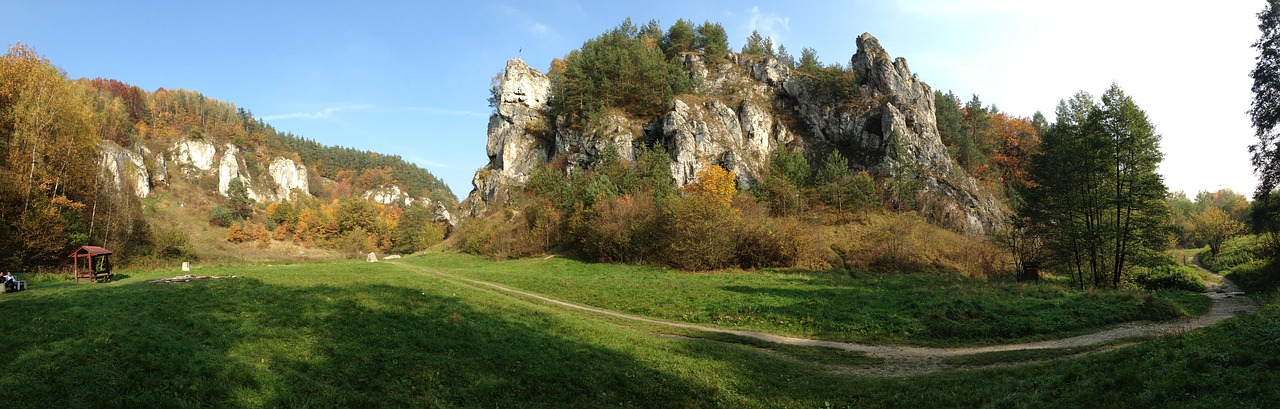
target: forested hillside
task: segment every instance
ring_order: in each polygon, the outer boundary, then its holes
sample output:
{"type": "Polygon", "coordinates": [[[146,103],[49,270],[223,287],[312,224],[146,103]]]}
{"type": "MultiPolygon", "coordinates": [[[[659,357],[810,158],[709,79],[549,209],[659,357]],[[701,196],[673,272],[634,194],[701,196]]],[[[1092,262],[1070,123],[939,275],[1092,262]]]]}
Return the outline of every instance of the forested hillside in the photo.
{"type": "Polygon", "coordinates": [[[161,88],[152,92],[113,79],[72,79],[30,47],[18,43],[0,59],[0,203],[0,263],[15,270],[59,265],[70,247],[87,244],[111,246],[127,262],[132,260],[194,257],[188,234],[199,222],[227,229],[226,241],[261,240],[334,247],[345,237],[353,251],[421,248],[425,243],[405,244],[420,231],[433,230],[432,236],[443,236],[443,229],[435,225],[457,201],[439,178],[397,156],[324,145],[302,137],[277,131],[244,108],[190,90],[161,88]],[[364,209],[361,221],[338,220],[341,206],[364,209]],[[400,223],[403,214],[412,214],[413,225],[400,223]],[[175,221],[166,226],[154,224],[157,217],[175,221]]]}

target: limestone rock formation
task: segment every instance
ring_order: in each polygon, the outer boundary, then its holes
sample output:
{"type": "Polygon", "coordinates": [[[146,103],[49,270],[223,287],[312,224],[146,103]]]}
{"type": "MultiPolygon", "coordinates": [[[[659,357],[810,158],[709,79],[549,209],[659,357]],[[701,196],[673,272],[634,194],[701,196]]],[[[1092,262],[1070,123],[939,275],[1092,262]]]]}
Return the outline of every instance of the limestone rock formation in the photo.
{"type": "Polygon", "coordinates": [[[216,150],[213,145],[205,142],[192,140],[185,140],[178,143],[174,148],[176,160],[189,165],[201,171],[211,171],[216,154],[216,150]]]}
{"type": "Polygon", "coordinates": [[[295,163],[293,160],[282,157],[275,157],[268,167],[271,178],[275,184],[275,188],[274,195],[276,199],[281,200],[287,199],[292,200],[297,199],[294,189],[304,194],[308,194],[309,190],[307,172],[307,168],[300,163],[295,163]]]}
{"type": "Polygon", "coordinates": [[[735,172],[740,186],[753,187],[764,169],[773,150],[792,141],[793,136],[785,127],[777,123],[769,112],[749,100],[741,102],[737,107],[732,108],[717,99],[692,106],[681,100],[676,100],[671,111],[663,120],[661,129],[672,157],[671,172],[677,184],[681,186],[695,182],[697,172],[709,164],[717,164],[735,172]]]}
{"type": "Polygon", "coordinates": [[[631,159],[636,142],[647,139],[664,144],[672,158],[671,176],[680,186],[694,182],[697,171],[711,163],[734,171],[741,187],[751,188],[763,174],[772,151],[784,146],[804,149],[812,161],[833,150],[841,150],[857,170],[866,170],[882,178],[915,179],[915,203],[925,216],[946,227],[976,235],[989,232],[1005,218],[1006,210],[959,167],[953,164],[936,128],[933,90],[913,74],[904,58],[892,59],[873,36],[865,33],[856,39],[858,50],[849,62],[857,81],[854,100],[836,104],[824,98],[820,82],[773,59],[731,53],[727,61],[709,68],[698,54],[684,54],[685,67],[700,86],[698,95],[677,97],[668,112],[660,118],[637,119],[613,115],[598,121],[594,129],[575,131],[557,125],[555,135],[548,135],[547,126],[556,122],[545,109],[551,82],[517,58],[509,61],[498,86],[496,112],[490,117],[487,150],[490,162],[473,177],[474,190],[465,203],[468,214],[475,215],[507,189],[527,183],[529,172],[552,155],[564,158],[565,166],[587,168],[608,145],[613,145],[624,159],[631,159]]]}
{"type": "Polygon", "coordinates": [[[138,153],[127,150],[110,141],[104,140],[99,143],[99,150],[102,166],[114,186],[119,189],[128,189],[136,196],[140,198],[147,198],[151,191],[151,184],[143,156],[138,153]]]}
{"type": "Polygon", "coordinates": [[[386,205],[401,204],[408,206],[417,203],[435,212],[435,222],[446,222],[450,224],[457,224],[455,220],[445,204],[430,199],[426,197],[414,198],[409,193],[404,191],[397,185],[385,185],[365,192],[362,196],[366,199],[372,201],[386,205]]]}
{"type": "Polygon", "coordinates": [[[467,213],[478,213],[485,202],[493,201],[510,186],[522,185],[527,182],[530,171],[546,160],[547,142],[552,124],[547,116],[547,106],[551,83],[544,74],[530,67],[517,57],[509,61],[499,80],[497,91],[494,96],[495,111],[490,117],[488,125],[488,141],[485,149],[490,162],[473,176],[474,195],[478,199],[468,201],[472,208],[467,213]]]}

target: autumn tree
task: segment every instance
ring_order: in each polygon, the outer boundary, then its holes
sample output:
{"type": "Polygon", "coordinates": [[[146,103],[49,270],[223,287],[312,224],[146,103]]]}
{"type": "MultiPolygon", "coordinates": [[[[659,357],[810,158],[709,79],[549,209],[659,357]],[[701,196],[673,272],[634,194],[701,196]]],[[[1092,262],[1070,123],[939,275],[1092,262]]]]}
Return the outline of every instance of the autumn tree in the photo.
{"type": "Polygon", "coordinates": [[[713,203],[725,206],[730,205],[737,192],[736,177],[733,172],[715,164],[704,163],[702,169],[696,173],[696,182],[685,186],[685,192],[692,195],[705,196],[713,203]]]}
{"type": "Polygon", "coordinates": [[[1223,243],[1228,239],[1243,232],[1245,228],[1244,224],[1224,212],[1217,207],[1208,207],[1204,212],[1197,215],[1192,220],[1192,228],[1195,236],[1209,246],[1211,254],[1217,255],[1223,243]]]}
{"type": "Polygon", "coordinates": [[[0,228],[0,259],[14,266],[47,265],[59,261],[58,253],[70,243],[71,235],[84,237],[87,233],[79,222],[86,203],[92,201],[95,184],[98,135],[94,133],[93,111],[80,84],[66,79],[64,74],[25,44],[16,44],[0,60],[0,219],[14,222],[0,228]]]}

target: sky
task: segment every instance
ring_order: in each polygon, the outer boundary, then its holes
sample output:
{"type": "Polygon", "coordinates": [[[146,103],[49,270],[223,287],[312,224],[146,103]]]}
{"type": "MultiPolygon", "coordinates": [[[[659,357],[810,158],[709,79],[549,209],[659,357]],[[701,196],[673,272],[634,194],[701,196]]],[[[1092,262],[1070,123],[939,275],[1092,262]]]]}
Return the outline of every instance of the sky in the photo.
{"type": "Polygon", "coordinates": [[[952,91],[967,102],[973,95],[1009,114],[1028,117],[1039,110],[1052,119],[1056,103],[1082,90],[1096,97],[1115,82],[1145,110],[1161,135],[1165,158],[1160,170],[1170,190],[1188,193],[1228,188],[1251,196],[1256,184],[1247,149],[1255,139],[1247,113],[1252,98],[1250,72],[1256,59],[1257,13],[1265,6],[1263,0],[1184,1],[1082,0],[1060,1],[990,0],[917,0],[812,2],[542,0],[537,2],[461,1],[331,1],[92,2],[0,0],[0,43],[27,42],[73,78],[113,78],[148,90],[186,88],[249,110],[277,129],[324,143],[398,155],[441,177],[461,199],[470,191],[472,174],[484,165],[490,80],[515,56],[540,69],[629,17],[638,24],[657,19],[665,29],[679,18],[722,23],[736,51],[754,29],[797,56],[803,47],[814,48],[824,63],[847,63],[856,50],[855,38],[864,32],[873,34],[893,57],[906,57],[912,70],[936,90],[952,91]]]}

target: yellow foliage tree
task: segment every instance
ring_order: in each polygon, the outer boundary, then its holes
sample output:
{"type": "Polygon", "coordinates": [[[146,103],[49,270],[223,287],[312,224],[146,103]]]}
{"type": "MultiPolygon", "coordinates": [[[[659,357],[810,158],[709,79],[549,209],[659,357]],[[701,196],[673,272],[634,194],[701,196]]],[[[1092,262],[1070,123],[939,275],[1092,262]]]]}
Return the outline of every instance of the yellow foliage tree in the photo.
{"type": "Polygon", "coordinates": [[[692,184],[685,186],[684,190],[687,194],[704,196],[710,199],[712,203],[729,206],[737,192],[736,177],[735,173],[715,164],[704,163],[702,169],[698,171],[696,175],[697,181],[692,184]]]}

